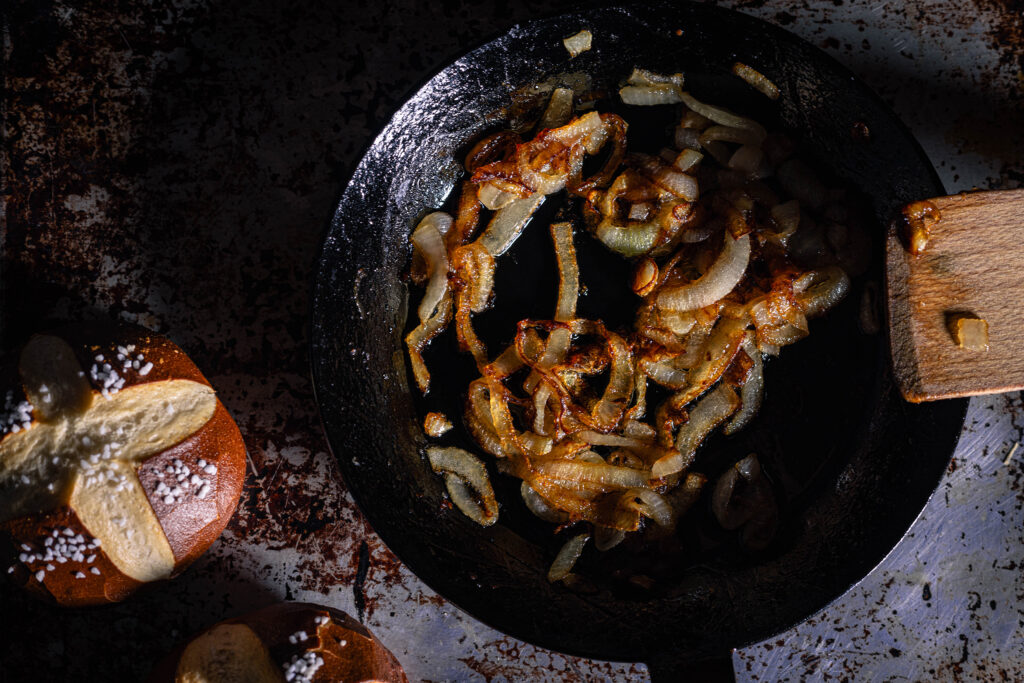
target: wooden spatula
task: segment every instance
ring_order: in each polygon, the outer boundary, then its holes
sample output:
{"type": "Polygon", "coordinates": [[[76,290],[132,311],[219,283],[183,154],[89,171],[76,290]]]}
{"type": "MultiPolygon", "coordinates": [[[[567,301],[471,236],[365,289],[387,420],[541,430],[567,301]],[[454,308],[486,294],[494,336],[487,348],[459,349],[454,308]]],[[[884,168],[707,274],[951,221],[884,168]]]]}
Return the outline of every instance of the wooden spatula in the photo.
{"type": "Polygon", "coordinates": [[[916,402],[1024,389],[1024,198],[1024,189],[968,193],[929,199],[939,217],[925,216],[929,235],[922,252],[914,256],[909,250],[901,226],[894,222],[888,233],[886,264],[891,348],[895,374],[905,399],[916,402]],[[955,319],[964,317],[982,318],[988,325],[988,350],[971,350],[961,347],[954,336],[955,319]]]}

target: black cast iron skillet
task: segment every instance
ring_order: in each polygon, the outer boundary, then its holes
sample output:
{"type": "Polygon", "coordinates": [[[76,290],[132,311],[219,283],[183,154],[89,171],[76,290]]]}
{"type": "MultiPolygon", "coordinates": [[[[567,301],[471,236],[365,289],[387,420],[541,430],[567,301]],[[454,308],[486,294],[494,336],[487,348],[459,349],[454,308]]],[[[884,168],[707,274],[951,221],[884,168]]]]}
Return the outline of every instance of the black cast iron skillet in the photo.
{"type": "MultiPolygon", "coordinates": [[[[518,26],[446,67],[405,102],[369,148],[341,199],[322,250],[313,303],[313,373],[323,424],[352,494],[384,542],[429,586],[477,618],[513,636],[554,650],[601,659],[647,661],[657,670],[728,655],[729,650],[779,632],[812,614],[864,576],[901,538],[937,484],[960,433],[966,401],[913,405],[902,402],[893,384],[884,335],[864,335],[856,321],[862,283],[881,279],[882,227],[895,208],[912,199],[945,194],[937,176],[911,135],[875,95],[832,59],[781,29],[738,13],[706,5],[653,5],[588,10],[518,26]],[[485,530],[443,506],[443,484],[426,463],[421,418],[426,407],[442,407],[455,417],[470,372],[447,338],[438,339],[429,360],[438,390],[425,404],[413,394],[402,339],[409,327],[410,293],[403,279],[409,260],[408,234],[423,211],[441,206],[458,176],[466,143],[501,125],[514,90],[570,72],[584,72],[613,91],[634,66],[687,74],[687,86],[698,98],[732,107],[797,133],[813,163],[861,196],[864,209],[872,216],[874,264],[841,307],[813,325],[811,337],[788,349],[767,370],[768,397],[760,418],[740,436],[714,438],[703,448],[699,468],[713,475],[750,451],[758,452],[783,505],[781,532],[766,552],[750,553],[710,523],[703,500],[668,567],[645,566],[668,577],[650,595],[619,580],[631,561],[629,557],[585,555],[579,569],[595,585],[595,593],[579,594],[546,582],[545,573],[562,540],[526,513],[513,484],[492,473],[503,502],[500,524],[485,530]],[[736,59],[759,68],[781,88],[782,97],[773,104],[728,73],[736,59]],[[585,26],[595,35],[593,49],[570,62],[560,41],[585,26]]],[[[554,304],[554,263],[545,229],[537,229],[499,263],[498,304],[510,312],[479,321],[485,333],[508,341],[513,321],[526,315],[549,317],[554,304]]],[[[581,275],[590,292],[581,304],[584,314],[616,318],[604,305],[621,300],[628,320],[632,303],[622,291],[625,268],[580,235],[581,275]]],[[[669,121],[653,117],[631,125],[630,140],[668,139],[669,121]]]]}

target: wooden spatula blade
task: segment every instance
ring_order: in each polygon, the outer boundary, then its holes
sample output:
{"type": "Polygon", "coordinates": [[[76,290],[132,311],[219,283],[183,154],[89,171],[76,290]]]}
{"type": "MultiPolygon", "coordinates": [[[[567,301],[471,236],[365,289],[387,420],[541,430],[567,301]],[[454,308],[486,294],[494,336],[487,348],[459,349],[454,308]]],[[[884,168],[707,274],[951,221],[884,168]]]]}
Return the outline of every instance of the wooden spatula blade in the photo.
{"type": "Polygon", "coordinates": [[[886,250],[888,312],[894,373],[906,400],[917,402],[1024,389],[1024,200],[1024,189],[969,193],[929,199],[939,212],[939,220],[932,226],[924,252],[915,256],[905,249],[895,224],[888,231],[886,250]],[[989,350],[969,350],[959,347],[947,323],[956,314],[974,315],[988,322],[989,350]]]}

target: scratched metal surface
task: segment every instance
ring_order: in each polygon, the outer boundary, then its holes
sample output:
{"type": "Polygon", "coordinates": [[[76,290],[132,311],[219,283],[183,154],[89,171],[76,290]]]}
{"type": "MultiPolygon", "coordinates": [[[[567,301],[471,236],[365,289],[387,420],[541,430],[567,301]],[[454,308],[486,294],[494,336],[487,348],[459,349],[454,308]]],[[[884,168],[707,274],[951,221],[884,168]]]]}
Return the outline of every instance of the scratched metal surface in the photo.
{"type": "MultiPolygon", "coordinates": [[[[358,8],[332,2],[301,3],[302,10],[269,0],[238,5],[201,0],[68,3],[4,2],[1,188],[0,340],[6,346],[54,319],[117,316],[163,331],[193,355],[242,427],[251,465],[239,511],[221,540],[184,576],[119,606],[58,615],[0,587],[0,680],[137,679],[182,636],[220,619],[284,598],[330,603],[362,619],[400,659],[412,680],[647,680],[643,665],[588,661],[538,649],[495,632],[449,605],[404,569],[368,528],[341,483],[320,432],[306,362],[308,290],[319,239],[350,166],[407,91],[479,38],[571,3],[446,2],[429,8],[402,1],[358,8]]],[[[733,655],[739,680],[1024,680],[1024,448],[1007,457],[1024,430],[1024,406],[1013,396],[973,400],[963,439],[945,480],[906,540],[863,582],[807,623],[733,655]]],[[[1024,183],[1024,6],[1010,0],[951,3],[753,1],[723,3],[784,25],[836,56],[888,99],[925,146],[949,188],[1010,187],[1024,183]]]]}

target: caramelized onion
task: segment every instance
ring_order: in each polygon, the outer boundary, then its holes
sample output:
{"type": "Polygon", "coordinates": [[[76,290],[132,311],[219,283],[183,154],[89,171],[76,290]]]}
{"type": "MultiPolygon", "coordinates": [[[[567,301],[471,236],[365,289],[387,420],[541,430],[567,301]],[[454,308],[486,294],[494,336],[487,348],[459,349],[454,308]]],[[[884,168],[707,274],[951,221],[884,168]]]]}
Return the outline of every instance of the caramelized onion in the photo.
{"type": "MultiPolygon", "coordinates": [[[[580,581],[571,571],[590,536],[605,551],[642,528],[646,541],[664,538],[700,496],[707,478],[690,470],[701,443],[721,424],[729,435],[750,423],[764,399],[764,356],[809,334],[808,318],[824,313],[845,295],[868,240],[857,230],[857,214],[792,154],[795,146],[745,117],[699,101],[683,90],[682,74],[664,76],[637,68],[620,93],[626,104],[684,103],[687,107],[676,130],[676,149],[663,148],[657,155],[626,152],[626,122],[617,115],[592,111],[573,118],[574,90],[555,87],[530,141],[509,130],[488,136],[473,147],[464,166],[473,176],[461,186],[456,219],[439,212],[428,215],[415,230],[412,281],[427,288],[418,308],[419,324],[406,338],[416,383],[426,392],[430,380],[421,351],[454,318],[459,346],[473,355],[481,377],[470,383],[464,413],[466,429],[502,473],[520,478],[520,494],[531,513],[554,524],[587,524],[587,530],[566,543],[551,569],[551,580],[580,581]],[[550,226],[560,280],[551,320],[520,320],[514,342],[492,360],[472,321],[492,304],[496,261],[513,246],[546,196],[563,190],[579,199],[585,228],[611,250],[627,257],[644,256],[633,272],[631,289],[642,298],[631,332],[611,331],[602,322],[576,317],[581,285],[572,223],[563,220],[550,226]],[[649,379],[673,392],[645,423],[649,379]],[[602,153],[599,172],[583,178],[585,158],[602,153]],[[481,232],[482,209],[495,212],[481,232]],[[774,172],[779,183],[759,181],[774,172]],[[780,196],[778,186],[797,199],[780,196]]],[[[748,547],[759,547],[772,537],[777,513],[770,486],[750,457],[728,472],[716,487],[715,506],[748,547]]],[[[493,524],[499,511],[483,464],[464,450],[429,448],[431,466],[443,475],[452,503],[480,524],[493,524]]],[[[734,72],[770,93],[770,81],[739,63],[734,72]]],[[[441,435],[450,423],[434,413],[423,424],[428,433],[441,435]]]]}
{"type": "Polygon", "coordinates": [[[747,65],[740,62],[735,62],[732,67],[732,72],[741,78],[753,87],[771,99],[778,99],[780,92],[778,87],[770,80],[760,72],[747,65]]]}
{"type": "Polygon", "coordinates": [[[419,389],[424,394],[428,392],[430,383],[430,375],[422,356],[423,350],[432,339],[442,332],[451,320],[452,312],[451,296],[446,296],[441,301],[432,317],[422,322],[407,335],[405,340],[409,351],[410,360],[416,382],[419,389]]]}

